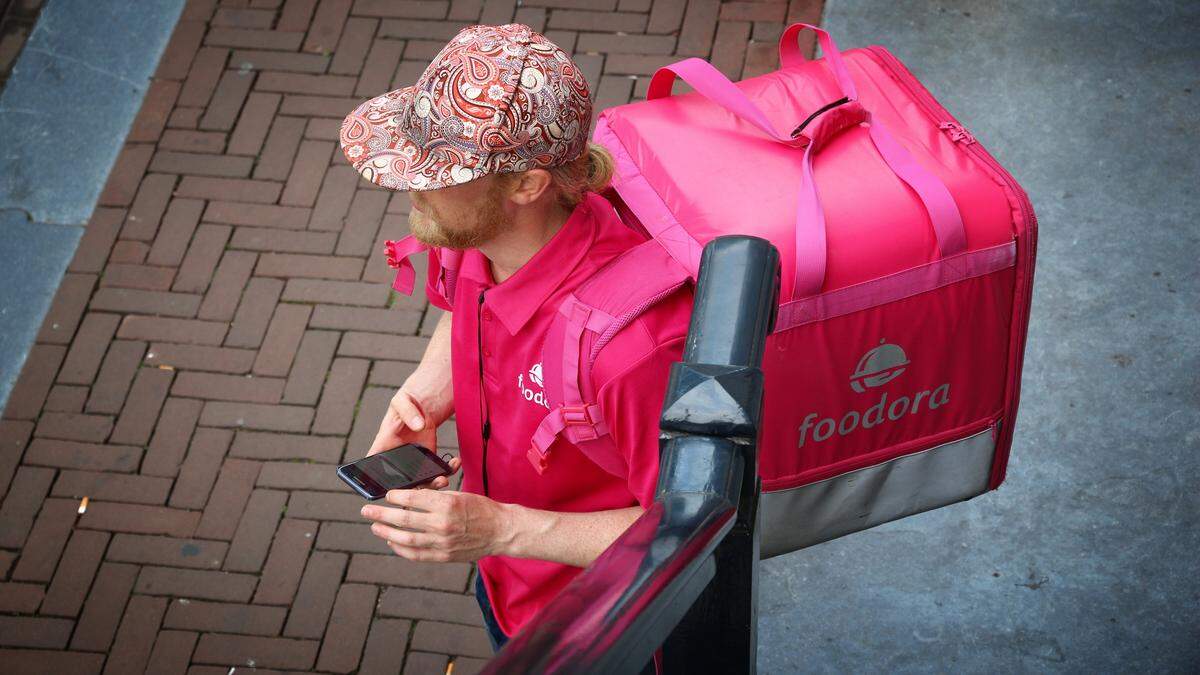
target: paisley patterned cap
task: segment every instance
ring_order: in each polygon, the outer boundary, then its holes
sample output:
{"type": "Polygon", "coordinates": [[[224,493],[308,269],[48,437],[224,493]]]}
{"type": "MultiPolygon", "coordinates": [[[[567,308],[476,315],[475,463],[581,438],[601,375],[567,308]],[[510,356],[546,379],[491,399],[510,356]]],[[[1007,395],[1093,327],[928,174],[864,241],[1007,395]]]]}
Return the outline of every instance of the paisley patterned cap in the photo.
{"type": "Polygon", "coordinates": [[[339,137],[344,155],[362,176],[381,187],[402,191],[425,191],[461,184],[492,173],[517,172],[560,165],[578,158],[585,151],[592,114],[589,86],[583,73],[562,49],[526,25],[514,23],[499,26],[473,25],[464,28],[441,50],[414,85],[382,94],[363,103],[344,119],[339,137]]]}

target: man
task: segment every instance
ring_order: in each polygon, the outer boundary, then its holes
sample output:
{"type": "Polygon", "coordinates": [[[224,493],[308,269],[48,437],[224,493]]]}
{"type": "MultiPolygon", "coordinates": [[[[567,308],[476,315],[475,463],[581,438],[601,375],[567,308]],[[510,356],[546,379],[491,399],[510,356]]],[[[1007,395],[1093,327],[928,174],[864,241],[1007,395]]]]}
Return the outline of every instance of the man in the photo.
{"type": "Polygon", "coordinates": [[[652,501],[658,474],[658,423],[671,363],[681,360],[693,295],[686,286],[621,330],[601,352],[593,369],[596,393],[619,455],[604,464],[624,468],[608,472],[563,437],[554,443],[550,465],[539,475],[526,456],[534,430],[548,411],[541,380],[541,344],[561,301],[603,264],[645,238],[621,222],[600,191],[613,173],[611,156],[586,139],[593,115],[586,78],[560,48],[522,24],[465,27],[438,55],[414,86],[384,94],[361,105],[342,124],[343,153],[364,177],[381,186],[411,193],[410,227],[419,242],[464,251],[452,298],[438,294],[438,259],[430,255],[426,294],[443,311],[420,365],[396,393],[368,455],[409,441],[435,447],[437,426],[454,413],[461,457],[450,460],[455,471],[462,467],[461,491],[449,491],[447,478],[434,479],[429,490],[390,491],[384,504],[363,507],[372,529],[398,555],[416,561],[479,561],[476,591],[492,643],[497,650],[624,531],[652,501]]]}

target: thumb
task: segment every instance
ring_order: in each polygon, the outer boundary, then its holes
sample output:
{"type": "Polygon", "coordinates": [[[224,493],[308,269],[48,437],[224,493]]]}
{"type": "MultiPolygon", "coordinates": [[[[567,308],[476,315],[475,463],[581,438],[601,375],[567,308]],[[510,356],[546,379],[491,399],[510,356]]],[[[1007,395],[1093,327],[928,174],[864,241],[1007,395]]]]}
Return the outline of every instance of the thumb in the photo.
{"type": "Polygon", "coordinates": [[[381,426],[372,444],[367,453],[367,457],[404,443],[404,440],[400,432],[403,431],[403,427],[387,424],[386,420],[381,426]]]}

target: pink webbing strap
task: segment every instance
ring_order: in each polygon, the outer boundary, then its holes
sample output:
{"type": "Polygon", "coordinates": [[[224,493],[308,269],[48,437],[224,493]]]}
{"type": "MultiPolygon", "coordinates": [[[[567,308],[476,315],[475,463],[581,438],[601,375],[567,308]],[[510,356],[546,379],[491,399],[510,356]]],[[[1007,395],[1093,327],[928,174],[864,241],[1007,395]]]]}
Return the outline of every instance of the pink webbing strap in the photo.
{"type": "Polygon", "coordinates": [[[527,457],[540,475],[547,466],[549,448],[566,424],[558,407],[562,404],[562,384],[564,377],[562,370],[562,354],[565,348],[569,349],[571,345],[566,345],[564,318],[557,314],[552,321],[544,339],[542,347],[542,360],[543,388],[550,411],[541,421],[531,438],[530,447],[527,451],[527,457]]]}
{"type": "MultiPolygon", "coordinates": [[[[567,318],[562,356],[562,378],[563,406],[577,406],[591,398],[584,381],[580,364],[580,359],[584,351],[583,336],[586,329],[595,333],[601,331],[613,322],[612,317],[579,301],[574,295],[569,295],[558,311],[567,318]]],[[[602,419],[597,415],[596,420],[602,419]]]]}
{"type": "MultiPolygon", "coordinates": [[[[677,76],[692,86],[695,91],[756,127],[778,142],[805,150],[802,164],[800,194],[795,231],[796,258],[792,300],[818,294],[823,286],[827,257],[824,214],[813,176],[812,155],[837,134],[865,122],[869,122],[869,136],[887,165],[915,191],[929,215],[943,257],[964,251],[966,242],[960,213],[944,183],[918,163],[892,136],[881,121],[873,119],[856,100],[856,90],[835,43],[825,30],[806,24],[793,24],[784,33],[796,55],[795,38],[800,29],[809,28],[816,31],[835,78],[849,101],[818,116],[796,138],[778,131],[761,110],[718,70],[701,59],[691,58],[657,69],[647,90],[647,100],[667,96],[677,76]]],[[[789,50],[789,61],[795,61],[789,50]]]]}
{"type": "Polygon", "coordinates": [[[434,286],[448,303],[453,303],[457,276],[461,264],[462,252],[457,250],[438,247],[431,247],[418,240],[411,234],[397,241],[387,240],[384,247],[388,265],[398,270],[392,285],[393,289],[406,295],[412,295],[415,283],[415,271],[409,257],[424,250],[438,257],[440,272],[434,286]]]}
{"type": "Polygon", "coordinates": [[[439,261],[440,272],[436,284],[437,290],[447,302],[452,305],[454,301],[454,294],[463,252],[459,250],[441,247],[434,247],[430,250],[436,253],[439,261]]]}
{"type": "Polygon", "coordinates": [[[870,136],[876,148],[893,172],[916,192],[930,217],[935,233],[940,253],[943,258],[959,254],[966,250],[966,235],[960,212],[946,185],[934,174],[923,167],[887,130],[881,121],[873,120],[869,127],[870,136]]]}
{"type": "MultiPolygon", "coordinates": [[[[929,214],[936,234],[942,258],[962,253],[966,248],[965,233],[958,208],[944,183],[924,168],[894,139],[881,122],[873,121],[869,127],[872,141],[891,169],[919,195],[929,214]]],[[[793,23],[782,33],[778,43],[781,68],[796,67],[808,61],[798,46],[798,34],[805,29],[816,31],[824,60],[831,68],[842,92],[853,101],[858,99],[857,92],[841,53],[831,35],[819,26],[803,23],[793,23]]]]}
{"type": "Polygon", "coordinates": [[[563,405],[552,410],[542,420],[532,438],[530,447],[527,451],[527,458],[540,475],[548,465],[549,457],[548,451],[555,439],[567,429],[574,427],[579,437],[573,438],[568,432],[568,439],[576,443],[597,439],[608,433],[608,425],[603,421],[600,407],[597,403],[571,406],[563,405]]]}
{"type": "MultiPolygon", "coordinates": [[[[543,379],[548,393],[557,384],[561,393],[558,403],[542,420],[531,439],[531,447],[527,454],[535,469],[541,473],[547,465],[549,448],[560,433],[566,430],[569,441],[581,442],[595,439],[607,433],[608,428],[598,404],[587,402],[594,399],[590,379],[580,368],[580,359],[584,351],[583,339],[586,331],[599,333],[614,322],[614,317],[581,302],[573,294],[566,297],[558,310],[564,319],[555,319],[563,323],[561,349],[546,349],[543,360],[559,358],[561,366],[549,369],[543,362],[543,379]]],[[[552,330],[547,334],[547,340],[552,340],[558,331],[552,330]]]]}
{"type": "Polygon", "coordinates": [[[398,270],[392,285],[395,290],[406,295],[412,295],[415,279],[415,271],[409,257],[416,253],[428,250],[429,246],[409,235],[398,241],[385,240],[385,251],[388,265],[398,270]]]}
{"type": "Polygon", "coordinates": [[[816,32],[823,56],[833,73],[844,95],[853,100],[858,98],[856,89],[843,60],[841,53],[831,35],[820,27],[810,24],[798,22],[788,26],[779,39],[779,52],[781,68],[788,68],[802,64],[807,61],[798,46],[798,35],[804,28],[816,32]]]}
{"type": "Polygon", "coordinates": [[[684,80],[699,94],[724,108],[734,115],[754,125],[771,137],[781,141],[792,141],[788,135],[779,133],[764,113],[718,70],[703,59],[692,57],[657,69],[648,86],[646,100],[652,100],[670,96],[676,76],[684,80]]]}

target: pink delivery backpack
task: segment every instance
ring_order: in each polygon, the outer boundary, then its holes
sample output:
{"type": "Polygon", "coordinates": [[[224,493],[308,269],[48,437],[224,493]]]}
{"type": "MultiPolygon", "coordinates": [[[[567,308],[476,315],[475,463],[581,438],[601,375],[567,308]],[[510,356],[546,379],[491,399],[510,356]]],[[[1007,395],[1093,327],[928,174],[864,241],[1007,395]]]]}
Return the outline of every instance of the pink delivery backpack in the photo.
{"type": "MultiPolygon", "coordinates": [[[[720,235],[741,234],[766,238],[780,250],[780,302],[763,360],[764,393],[759,448],[762,521],[761,556],[770,557],[982,494],[1002,484],[1013,435],[1034,270],[1037,222],[1025,191],[892,54],[879,45],[840,53],[826,30],[797,22],[780,36],[780,70],[734,84],[702,59],[689,58],[656,71],[644,101],[603,110],[593,135],[616,159],[616,177],[605,195],[626,224],[648,237],[598,271],[564,302],[543,347],[543,380],[551,408],[532,440],[528,458],[540,472],[553,460],[554,439],[564,436],[610,471],[611,438],[591,387],[591,365],[610,338],[642,312],[696,277],[704,243],[720,235]],[[816,32],[825,58],[809,62],[799,52],[796,36],[805,28],[816,32]],[[671,96],[676,76],[691,85],[693,92],[671,96]]],[[[438,288],[451,294],[459,255],[451,250],[431,249],[439,258],[438,288]]],[[[396,288],[411,291],[413,271],[399,265],[396,288]]],[[[425,248],[412,240],[398,243],[395,259],[425,248]]]]}

